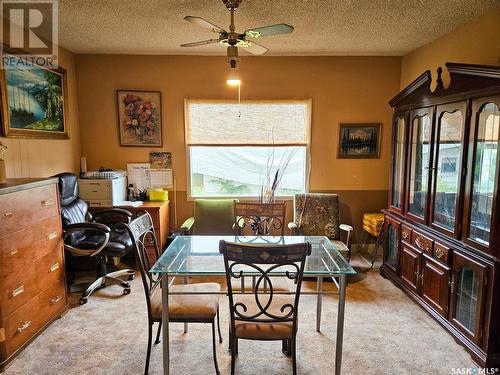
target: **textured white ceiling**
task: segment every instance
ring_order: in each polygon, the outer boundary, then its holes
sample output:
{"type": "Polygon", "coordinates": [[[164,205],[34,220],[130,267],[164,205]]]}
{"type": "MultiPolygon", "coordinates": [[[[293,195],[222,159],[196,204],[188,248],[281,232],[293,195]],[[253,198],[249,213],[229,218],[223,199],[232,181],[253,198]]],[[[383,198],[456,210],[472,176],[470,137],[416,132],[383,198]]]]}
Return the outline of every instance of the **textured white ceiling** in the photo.
{"type": "MultiPolygon", "coordinates": [[[[244,0],[235,15],[237,31],[241,32],[249,28],[276,23],[287,23],[296,27],[293,34],[263,38],[258,42],[269,48],[269,55],[402,55],[437,38],[467,22],[500,6],[500,0],[273,0],[244,0]]],[[[169,54],[224,55],[225,49],[217,44],[202,47],[182,48],[179,44],[212,38],[216,35],[182,19],[186,15],[200,16],[226,29],[229,23],[229,13],[221,0],[59,0],[59,43],[75,53],[123,54],[169,54]]]]}

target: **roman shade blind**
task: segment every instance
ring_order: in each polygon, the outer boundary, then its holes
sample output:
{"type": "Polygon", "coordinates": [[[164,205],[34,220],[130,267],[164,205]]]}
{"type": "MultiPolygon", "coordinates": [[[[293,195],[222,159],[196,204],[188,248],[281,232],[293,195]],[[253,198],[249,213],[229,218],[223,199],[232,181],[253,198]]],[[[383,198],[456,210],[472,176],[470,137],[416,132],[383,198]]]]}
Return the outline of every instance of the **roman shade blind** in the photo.
{"type": "Polygon", "coordinates": [[[202,100],[196,100],[186,99],[185,104],[185,128],[186,144],[190,146],[211,145],[246,145],[307,146],[310,140],[311,114],[311,100],[269,101],[243,101],[239,103],[224,101],[202,100]]]}

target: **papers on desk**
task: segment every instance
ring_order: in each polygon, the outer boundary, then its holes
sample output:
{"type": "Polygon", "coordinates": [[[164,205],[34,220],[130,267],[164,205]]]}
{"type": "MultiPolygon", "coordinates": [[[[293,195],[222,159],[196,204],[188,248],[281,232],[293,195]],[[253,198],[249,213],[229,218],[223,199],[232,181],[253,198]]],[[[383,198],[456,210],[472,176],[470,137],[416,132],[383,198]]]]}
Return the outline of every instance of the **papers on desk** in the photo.
{"type": "Polygon", "coordinates": [[[133,163],[127,165],[128,183],[133,185],[135,189],[140,190],[159,188],[173,188],[173,180],[172,169],[151,169],[149,163],[133,163]]]}
{"type": "Polygon", "coordinates": [[[136,208],[141,206],[143,202],[141,201],[122,201],[117,203],[116,206],[125,206],[136,207],[136,208]]]}

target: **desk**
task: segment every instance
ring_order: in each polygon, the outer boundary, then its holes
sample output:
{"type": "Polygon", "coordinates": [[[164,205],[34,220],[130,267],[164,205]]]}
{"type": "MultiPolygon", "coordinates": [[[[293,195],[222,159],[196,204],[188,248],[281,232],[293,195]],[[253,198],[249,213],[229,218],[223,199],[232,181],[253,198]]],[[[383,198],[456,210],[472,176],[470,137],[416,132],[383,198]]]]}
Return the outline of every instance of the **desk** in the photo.
{"type": "MultiPolygon", "coordinates": [[[[168,303],[169,287],[176,277],[182,277],[225,276],[225,271],[223,257],[219,252],[219,243],[221,239],[232,242],[253,243],[286,244],[301,243],[309,240],[312,246],[312,253],[307,257],[304,272],[304,277],[316,277],[318,280],[316,292],[302,292],[302,294],[317,294],[317,332],[320,328],[321,316],[321,299],[323,294],[329,293],[322,290],[323,278],[331,278],[338,287],[339,300],[338,305],[335,365],[335,374],[339,375],[341,367],[343,336],[346,284],[348,275],[357,274],[327,237],[317,236],[295,236],[273,237],[268,236],[256,237],[226,236],[177,236],[150,271],[162,275],[162,316],[163,338],[163,366],[165,375],[169,375],[169,334],[168,303]]],[[[227,291],[221,291],[220,294],[224,295],[227,291]]]]}
{"type": "MultiPolygon", "coordinates": [[[[167,242],[169,230],[169,200],[164,202],[142,202],[141,205],[136,207],[132,206],[113,206],[130,211],[135,218],[140,211],[146,211],[151,215],[155,231],[159,242],[159,246],[161,251],[165,249],[167,242]]],[[[155,255],[153,244],[151,242],[151,246],[147,246],[149,255],[154,259],[155,255]]],[[[110,207],[90,207],[89,210],[92,213],[110,207]]]]}

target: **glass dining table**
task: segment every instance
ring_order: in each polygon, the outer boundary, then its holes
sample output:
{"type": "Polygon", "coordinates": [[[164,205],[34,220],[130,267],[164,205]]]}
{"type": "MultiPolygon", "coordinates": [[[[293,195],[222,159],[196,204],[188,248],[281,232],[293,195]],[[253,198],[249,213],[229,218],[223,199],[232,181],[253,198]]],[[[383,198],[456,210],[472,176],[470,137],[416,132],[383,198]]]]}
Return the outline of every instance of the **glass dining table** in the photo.
{"type": "MultiPolygon", "coordinates": [[[[225,270],[223,256],[219,252],[219,241],[224,240],[229,242],[263,244],[289,244],[310,242],[313,250],[306,260],[304,278],[317,278],[317,286],[315,291],[301,291],[301,295],[313,294],[317,296],[316,307],[316,330],[320,332],[321,324],[322,296],[326,294],[338,294],[338,303],[337,326],[335,360],[335,375],[339,375],[341,368],[347,276],[356,274],[356,272],[327,237],[318,236],[200,236],[177,236],[149,271],[161,275],[162,293],[162,301],[163,373],[166,375],[170,374],[169,363],[169,356],[170,350],[169,339],[168,294],[176,294],[169,291],[169,287],[174,283],[176,278],[183,278],[182,282],[187,283],[188,278],[214,276],[225,276],[225,270]],[[326,278],[332,279],[338,290],[328,291],[323,289],[323,280],[326,278]]],[[[250,273],[246,275],[250,280],[252,276],[250,273]]],[[[226,294],[226,290],[219,293],[226,294]]]]}

